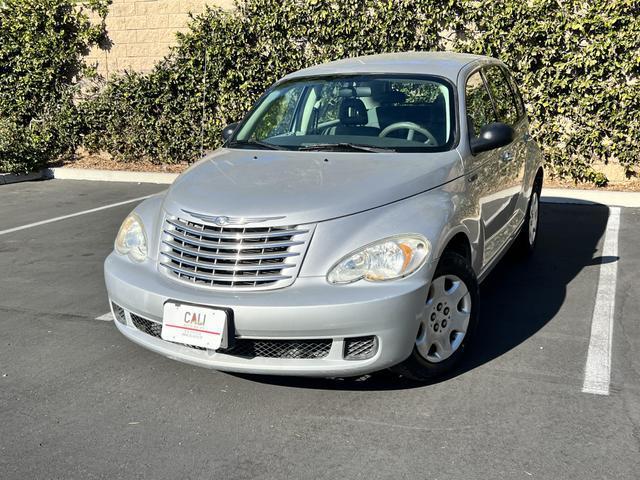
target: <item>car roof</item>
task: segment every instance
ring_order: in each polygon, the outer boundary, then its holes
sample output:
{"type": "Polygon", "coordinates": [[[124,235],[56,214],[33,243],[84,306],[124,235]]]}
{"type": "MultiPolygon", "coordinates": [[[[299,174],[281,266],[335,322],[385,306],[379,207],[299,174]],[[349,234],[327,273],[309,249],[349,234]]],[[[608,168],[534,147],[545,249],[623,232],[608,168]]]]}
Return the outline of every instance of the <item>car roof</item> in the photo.
{"type": "Polygon", "coordinates": [[[362,74],[425,74],[442,76],[456,82],[460,70],[470,63],[476,62],[481,63],[494,63],[498,61],[490,57],[465,53],[443,52],[403,52],[399,53],[389,53],[343,59],[306,68],[292,73],[283,78],[282,81],[298,78],[329,75],[362,74]]]}

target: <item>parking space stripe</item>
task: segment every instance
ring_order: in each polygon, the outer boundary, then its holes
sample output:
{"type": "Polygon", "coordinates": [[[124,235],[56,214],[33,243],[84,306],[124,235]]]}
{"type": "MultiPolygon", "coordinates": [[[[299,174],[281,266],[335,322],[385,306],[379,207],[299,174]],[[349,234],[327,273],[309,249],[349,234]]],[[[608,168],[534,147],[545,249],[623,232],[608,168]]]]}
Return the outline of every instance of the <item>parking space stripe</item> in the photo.
{"type": "Polygon", "coordinates": [[[16,227],[0,231],[0,235],[11,233],[31,228],[55,222],[104,210],[128,204],[141,201],[151,197],[152,195],[145,196],[120,202],[99,207],[53,218],[16,227]]]}
{"type": "Polygon", "coordinates": [[[112,313],[110,312],[95,318],[95,320],[102,321],[112,321],[113,319],[112,313]]]}
{"type": "Polygon", "coordinates": [[[611,368],[612,343],[617,275],[618,240],[620,221],[620,207],[610,207],[602,253],[602,261],[592,321],[590,341],[587,356],[582,392],[600,395],[609,395],[611,368]]]}

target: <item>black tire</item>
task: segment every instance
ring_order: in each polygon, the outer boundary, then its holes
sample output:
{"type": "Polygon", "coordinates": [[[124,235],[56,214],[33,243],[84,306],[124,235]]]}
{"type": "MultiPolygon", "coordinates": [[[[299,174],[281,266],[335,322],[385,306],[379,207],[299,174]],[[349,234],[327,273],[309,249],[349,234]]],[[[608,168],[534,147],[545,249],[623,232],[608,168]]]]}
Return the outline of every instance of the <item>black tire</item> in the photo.
{"type": "Polygon", "coordinates": [[[460,345],[449,358],[438,362],[431,362],[420,353],[415,345],[410,356],[403,362],[391,368],[392,371],[412,380],[423,382],[432,380],[451,372],[463,356],[467,347],[472,340],[479,320],[480,307],[478,282],[475,274],[469,262],[461,255],[451,252],[445,252],[441,258],[434,274],[434,280],[444,275],[454,275],[464,282],[471,297],[471,311],[467,331],[460,345]]]}
{"type": "Polygon", "coordinates": [[[521,257],[527,257],[532,254],[535,249],[537,243],[539,227],[539,203],[542,184],[541,180],[538,178],[534,184],[527,208],[527,210],[524,221],[514,245],[515,249],[521,257]],[[532,242],[529,234],[530,230],[531,212],[533,201],[538,201],[538,213],[535,220],[535,234],[532,242]]]}

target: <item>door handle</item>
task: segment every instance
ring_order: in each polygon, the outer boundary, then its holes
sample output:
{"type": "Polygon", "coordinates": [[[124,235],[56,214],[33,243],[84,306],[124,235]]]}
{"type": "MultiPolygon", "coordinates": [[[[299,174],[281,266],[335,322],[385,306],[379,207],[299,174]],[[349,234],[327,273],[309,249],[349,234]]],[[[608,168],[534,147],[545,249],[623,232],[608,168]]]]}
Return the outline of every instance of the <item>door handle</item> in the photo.
{"type": "Polygon", "coordinates": [[[501,158],[502,161],[509,161],[513,160],[513,153],[510,151],[506,151],[502,153],[500,158],[501,158]]]}

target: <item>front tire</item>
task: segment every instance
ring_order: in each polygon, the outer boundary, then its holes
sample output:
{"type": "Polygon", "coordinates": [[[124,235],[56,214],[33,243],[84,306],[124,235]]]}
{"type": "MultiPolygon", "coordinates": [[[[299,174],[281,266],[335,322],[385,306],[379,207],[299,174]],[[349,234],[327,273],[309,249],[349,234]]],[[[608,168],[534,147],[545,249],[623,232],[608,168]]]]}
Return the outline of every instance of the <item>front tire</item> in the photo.
{"type": "Polygon", "coordinates": [[[479,290],[476,276],[469,262],[461,255],[451,252],[445,252],[439,262],[425,300],[425,306],[412,353],[404,362],[392,368],[392,370],[412,380],[427,381],[441,376],[451,371],[464,355],[465,349],[473,337],[479,318],[479,290]]]}

